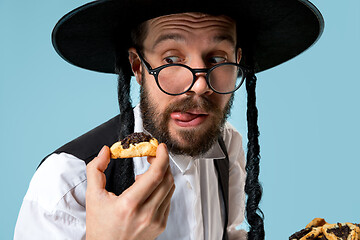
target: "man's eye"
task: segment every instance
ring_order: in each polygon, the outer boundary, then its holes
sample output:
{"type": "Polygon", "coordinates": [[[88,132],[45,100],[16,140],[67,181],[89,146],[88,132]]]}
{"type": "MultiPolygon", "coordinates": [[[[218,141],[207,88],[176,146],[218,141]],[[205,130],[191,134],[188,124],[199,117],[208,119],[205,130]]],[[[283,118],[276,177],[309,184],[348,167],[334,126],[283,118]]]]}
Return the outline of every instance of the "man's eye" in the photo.
{"type": "Polygon", "coordinates": [[[177,63],[181,61],[181,58],[176,56],[170,56],[165,58],[164,59],[164,60],[166,64],[170,64],[177,63]]]}
{"type": "Polygon", "coordinates": [[[224,57],[216,56],[212,56],[214,57],[209,58],[209,63],[212,64],[217,64],[221,63],[226,62],[226,58],[224,57]]]}

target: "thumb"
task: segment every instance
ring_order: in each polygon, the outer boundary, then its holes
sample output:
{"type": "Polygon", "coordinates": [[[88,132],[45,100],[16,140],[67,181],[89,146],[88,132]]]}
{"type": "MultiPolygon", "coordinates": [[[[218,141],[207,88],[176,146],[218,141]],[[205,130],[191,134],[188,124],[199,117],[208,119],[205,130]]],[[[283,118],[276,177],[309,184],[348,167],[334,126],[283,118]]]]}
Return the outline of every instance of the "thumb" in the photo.
{"type": "Polygon", "coordinates": [[[110,152],[109,147],[105,146],[103,146],[97,157],[96,157],[89,163],[88,163],[86,171],[87,171],[87,190],[91,190],[89,191],[96,190],[94,191],[99,190],[101,191],[105,189],[106,181],[106,177],[104,173],[110,161],[110,152]]]}

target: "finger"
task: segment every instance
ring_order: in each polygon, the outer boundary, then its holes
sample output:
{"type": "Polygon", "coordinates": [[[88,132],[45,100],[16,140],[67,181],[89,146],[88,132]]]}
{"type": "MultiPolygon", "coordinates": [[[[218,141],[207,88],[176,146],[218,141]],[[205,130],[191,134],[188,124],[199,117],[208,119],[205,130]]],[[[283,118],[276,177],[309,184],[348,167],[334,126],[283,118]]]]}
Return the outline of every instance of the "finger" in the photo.
{"type": "Polygon", "coordinates": [[[151,164],[153,163],[151,162],[155,161],[153,160],[157,158],[155,157],[148,156],[147,158],[147,162],[151,164]]]}
{"type": "Polygon", "coordinates": [[[106,178],[104,172],[108,165],[110,161],[110,151],[108,147],[104,146],[99,153],[97,157],[94,158],[91,162],[87,164],[87,189],[90,190],[104,190],[105,188],[106,182],[106,178]]]}
{"type": "Polygon", "coordinates": [[[170,166],[168,168],[162,182],[161,182],[149,197],[145,203],[144,202],[146,208],[153,209],[157,210],[164,201],[165,199],[169,194],[169,193],[174,185],[174,180],[170,170],[170,166]]]}
{"type": "Polygon", "coordinates": [[[175,185],[174,185],[169,192],[169,193],[164,200],[158,209],[156,213],[156,214],[155,218],[162,222],[164,222],[166,226],[166,222],[170,212],[171,199],[175,190],[175,185]]]}
{"type": "Polygon", "coordinates": [[[135,181],[136,181],[141,178],[141,176],[144,174],[140,174],[135,176],[135,181]]]}
{"type": "Polygon", "coordinates": [[[164,219],[167,221],[170,211],[171,203],[170,201],[166,207],[166,209],[164,215],[164,219]]]}
{"type": "MultiPolygon", "coordinates": [[[[152,163],[156,158],[156,157],[149,156],[148,155],[147,160],[151,165],[152,163]]],[[[166,150],[166,151],[168,155],[167,148],[167,147],[165,143],[161,143],[158,147],[157,149],[164,147],[166,150]]],[[[158,152],[156,152],[156,155],[158,155],[158,152]]]]}
{"type": "Polygon", "coordinates": [[[174,185],[169,194],[161,206],[155,213],[153,216],[153,220],[155,223],[159,223],[160,225],[159,227],[164,230],[166,229],[168,219],[170,212],[171,201],[171,197],[175,189],[175,187],[174,185]]]}
{"type": "Polygon", "coordinates": [[[135,204],[141,204],[146,201],[146,200],[156,188],[162,181],[169,165],[169,159],[167,149],[165,144],[160,144],[157,149],[156,157],[151,165],[147,171],[129,188],[123,192],[124,197],[125,196],[135,204]]]}
{"type": "Polygon", "coordinates": [[[148,157],[150,162],[151,162],[151,165],[149,169],[151,170],[151,168],[158,168],[164,173],[166,172],[167,168],[169,165],[169,160],[168,151],[166,145],[163,143],[161,143],[158,147],[156,153],[156,157],[148,157]]]}

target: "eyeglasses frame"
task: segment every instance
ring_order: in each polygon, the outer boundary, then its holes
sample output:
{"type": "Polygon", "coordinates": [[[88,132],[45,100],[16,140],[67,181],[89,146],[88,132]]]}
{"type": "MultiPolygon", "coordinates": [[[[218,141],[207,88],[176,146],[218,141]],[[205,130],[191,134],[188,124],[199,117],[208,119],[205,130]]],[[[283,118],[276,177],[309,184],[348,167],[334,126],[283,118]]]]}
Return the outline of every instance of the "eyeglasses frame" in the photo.
{"type": "Polygon", "coordinates": [[[250,72],[248,69],[237,63],[230,62],[220,63],[210,68],[200,68],[194,69],[186,65],[177,63],[167,64],[154,68],[152,68],[150,64],[146,61],[138,49],[137,53],[140,59],[144,64],[145,67],[149,74],[154,76],[156,83],[160,90],[166,94],[170,95],[175,96],[183,94],[187,92],[192,88],[195,83],[197,77],[196,74],[199,73],[206,73],[205,76],[206,82],[209,88],[213,91],[219,94],[230,94],[234,92],[240,88],[244,81],[246,77],[246,74],[250,72]],[[167,92],[163,89],[162,88],[159,83],[158,76],[159,72],[163,69],[172,66],[179,66],[184,67],[191,71],[193,75],[193,79],[192,83],[187,90],[181,93],[175,94],[167,92]],[[231,91],[223,93],[224,92],[219,92],[212,87],[209,81],[208,77],[210,72],[219,67],[224,65],[232,65],[236,66],[242,71],[243,75],[240,83],[238,87],[231,91]]]}

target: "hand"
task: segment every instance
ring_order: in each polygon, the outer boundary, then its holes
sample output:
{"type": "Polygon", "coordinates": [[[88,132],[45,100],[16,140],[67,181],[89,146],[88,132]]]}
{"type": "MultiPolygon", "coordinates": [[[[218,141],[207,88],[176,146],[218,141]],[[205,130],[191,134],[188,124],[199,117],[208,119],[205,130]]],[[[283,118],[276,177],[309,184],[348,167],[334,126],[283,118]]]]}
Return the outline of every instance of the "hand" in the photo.
{"type": "Polygon", "coordinates": [[[157,150],[156,157],[148,157],[148,160],[151,164],[147,172],[138,177],[132,186],[131,186],[119,196],[105,190],[106,180],[104,172],[110,161],[110,149],[105,145],[97,157],[87,165],[86,217],[86,240],[93,240],[150,240],[154,239],[165,230],[170,208],[170,200],[175,189],[174,180],[170,170],[168,152],[165,144],[160,144],[157,150]]]}

